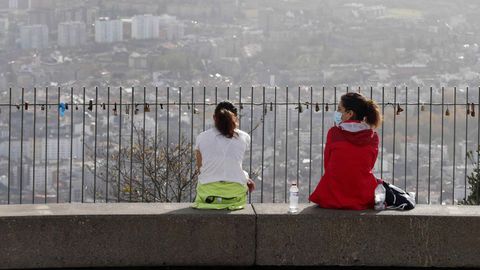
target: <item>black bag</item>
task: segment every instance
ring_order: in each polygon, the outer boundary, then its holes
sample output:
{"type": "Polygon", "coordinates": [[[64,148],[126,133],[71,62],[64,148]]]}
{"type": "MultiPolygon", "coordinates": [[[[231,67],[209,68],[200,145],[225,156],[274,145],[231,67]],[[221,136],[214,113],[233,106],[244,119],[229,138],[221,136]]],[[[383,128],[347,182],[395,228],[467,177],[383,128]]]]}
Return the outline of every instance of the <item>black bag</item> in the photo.
{"type": "Polygon", "coordinates": [[[383,180],[383,186],[385,187],[386,193],[385,199],[386,209],[401,210],[410,210],[414,208],[416,204],[415,202],[415,198],[408,193],[394,185],[388,183],[383,180]]]}

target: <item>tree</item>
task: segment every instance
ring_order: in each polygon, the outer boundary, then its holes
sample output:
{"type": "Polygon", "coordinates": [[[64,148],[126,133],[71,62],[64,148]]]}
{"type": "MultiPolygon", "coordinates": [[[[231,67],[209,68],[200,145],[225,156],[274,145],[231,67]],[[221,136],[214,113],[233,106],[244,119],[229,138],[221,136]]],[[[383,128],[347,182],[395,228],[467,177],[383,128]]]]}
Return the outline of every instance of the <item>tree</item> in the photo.
{"type": "MultiPolygon", "coordinates": [[[[192,142],[181,136],[180,141],[167,144],[163,133],[158,133],[155,141],[155,134],[148,133],[134,125],[133,126],[135,140],[132,144],[124,142],[120,150],[117,143],[110,142],[107,166],[107,151],[106,142],[102,143],[96,150],[96,168],[92,165],[86,166],[91,175],[95,174],[102,184],[96,184],[94,188],[90,183],[87,189],[93,199],[107,201],[107,189],[108,191],[108,201],[149,202],[193,202],[199,172],[196,168],[192,142]]],[[[250,178],[254,180],[260,175],[261,166],[256,166],[250,173],[250,178]]],[[[93,161],[95,154],[94,150],[86,144],[87,156],[93,161]]],[[[254,126],[249,134],[253,133],[264,121],[264,115],[254,126]]]]}
{"type": "MultiPolygon", "coordinates": [[[[163,134],[158,135],[156,141],[154,135],[147,134],[141,129],[134,126],[135,138],[133,145],[127,144],[118,150],[118,145],[110,146],[108,165],[107,161],[106,148],[97,149],[97,159],[96,176],[104,185],[98,184],[94,196],[100,200],[105,199],[107,185],[108,193],[109,200],[113,199],[119,201],[142,202],[180,202],[191,201],[195,194],[198,172],[195,168],[192,144],[183,137],[177,142],[167,144],[163,134]]],[[[93,157],[93,149],[89,148],[89,156],[93,157]]],[[[90,165],[89,169],[93,174],[95,170],[90,165]]]]}
{"type": "MultiPolygon", "coordinates": [[[[470,194],[459,204],[468,205],[480,205],[480,168],[478,162],[474,159],[474,155],[472,151],[467,152],[467,156],[474,168],[470,175],[468,177],[467,175],[468,183],[470,186],[471,191],[470,194]]],[[[476,150],[477,160],[480,158],[480,148],[476,150]]]]}

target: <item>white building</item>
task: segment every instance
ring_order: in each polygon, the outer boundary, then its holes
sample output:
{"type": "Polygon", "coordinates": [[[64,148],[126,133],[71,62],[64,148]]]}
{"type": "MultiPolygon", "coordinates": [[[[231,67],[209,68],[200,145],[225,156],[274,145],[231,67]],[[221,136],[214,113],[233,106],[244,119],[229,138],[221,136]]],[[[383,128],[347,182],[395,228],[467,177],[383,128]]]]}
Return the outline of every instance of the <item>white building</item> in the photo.
{"type": "Polygon", "coordinates": [[[20,26],[20,40],[22,49],[43,49],[48,47],[49,40],[48,39],[48,27],[45,25],[30,25],[26,26],[20,26]]]}
{"type": "Polygon", "coordinates": [[[171,41],[180,39],[184,37],[184,30],[185,28],[183,23],[177,20],[176,16],[172,16],[165,14],[159,17],[160,38],[165,39],[171,41]]]}
{"type": "Polygon", "coordinates": [[[134,53],[130,54],[128,62],[129,62],[129,68],[134,69],[147,69],[148,67],[148,55],[146,54],[140,54],[136,52],[132,52],[134,53]]]}
{"type": "Polygon", "coordinates": [[[132,18],[132,39],[155,39],[159,38],[159,17],[148,14],[146,15],[137,15],[132,18]]]}
{"type": "Polygon", "coordinates": [[[9,22],[8,18],[0,18],[0,44],[1,46],[5,46],[8,40],[8,36],[9,22]]]}
{"type": "Polygon", "coordinates": [[[7,34],[8,32],[9,26],[9,22],[8,18],[4,17],[5,18],[0,18],[0,34],[3,35],[7,34]]]}
{"type": "Polygon", "coordinates": [[[32,0],[8,0],[8,7],[11,9],[26,9],[30,8],[31,5],[30,1],[32,0]]]}
{"type": "MultiPolygon", "coordinates": [[[[58,142],[56,137],[49,137],[47,144],[44,138],[37,138],[35,142],[35,150],[34,147],[34,142],[32,138],[24,140],[23,143],[18,140],[12,140],[10,144],[10,154],[12,178],[14,186],[19,186],[20,162],[20,156],[23,160],[23,171],[22,180],[25,188],[29,187],[33,180],[33,149],[35,151],[36,181],[43,181],[44,177],[43,165],[46,159],[51,165],[56,166],[56,162],[59,157],[61,163],[60,166],[69,166],[69,162],[70,156],[77,161],[81,159],[83,148],[83,144],[80,137],[75,137],[72,145],[69,138],[60,138],[60,146],[58,149],[58,142]],[[72,156],[70,153],[70,146],[72,146],[72,156]],[[47,153],[45,156],[45,150],[47,153]]],[[[1,160],[7,161],[9,156],[8,150],[8,140],[0,142],[0,156],[5,157],[1,160]]],[[[52,169],[49,169],[48,175],[49,180],[51,177],[52,169]]],[[[7,172],[2,172],[0,169],[0,175],[7,175],[7,172]]]]}
{"type": "MultiPolygon", "coordinates": [[[[70,148],[72,145],[72,158],[77,159],[81,158],[83,149],[83,144],[80,137],[74,137],[73,144],[70,143],[70,138],[60,138],[60,146],[58,149],[58,143],[57,138],[53,137],[49,137],[47,143],[44,138],[37,138],[35,146],[35,156],[36,162],[41,162],[42,164],[46,160],[50,162],[55,161],[59,158],[62,161],[70,159],[70,148]]],[[[33,148],[33,141],[28,141],[28,148],[26,148],[26,141],[24,144],[24,149],[28,149],[30,156],[33,148]]]]}
{"type": "Polygon", "coordinates": [[[86,27],[85,23],[78,21],[72,21],[70,22],[63,22],[58,25],[58,45],[62,47],[71,47],[84,45],[86,42],[86,27]]]}
{"type": "Polygon", "coordinates": [[[100,43],[110,43],[123,41],[123,24],[121,20],[111,20],[108,18],[103,17],[95,21],[95,42],[100,43]]]}

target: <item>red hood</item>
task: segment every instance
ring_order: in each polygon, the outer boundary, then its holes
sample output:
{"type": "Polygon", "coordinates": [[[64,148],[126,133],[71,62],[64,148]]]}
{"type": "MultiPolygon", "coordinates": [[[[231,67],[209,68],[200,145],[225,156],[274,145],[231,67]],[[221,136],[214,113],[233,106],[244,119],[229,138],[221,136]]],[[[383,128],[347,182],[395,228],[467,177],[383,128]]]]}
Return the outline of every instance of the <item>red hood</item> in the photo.
{"type": "Polygon", "coordinates": [[[362,122],[358,121],[346,121],[337,126],[336,127],[345,139],[349,142],[355,145],[362,146],[374,143],[377,144],[378,137],[372,128],[371,128],[366,124],[362,122]]]}

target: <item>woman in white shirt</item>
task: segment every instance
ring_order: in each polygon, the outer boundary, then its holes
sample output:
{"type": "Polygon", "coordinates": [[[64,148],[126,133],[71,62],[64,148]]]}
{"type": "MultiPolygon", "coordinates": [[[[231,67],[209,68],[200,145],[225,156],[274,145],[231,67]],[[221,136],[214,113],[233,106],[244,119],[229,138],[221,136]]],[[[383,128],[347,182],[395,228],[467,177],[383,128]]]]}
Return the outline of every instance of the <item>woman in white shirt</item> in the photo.
{"type": "Polygon", "coordinates": [[[216,107],[213,118],[216,127],[214,127],[201,133],[197,136],[195,149],[196,151],[196,165],[200,173],[198,177],[197,192],[193,207],[201,209],[224,209],[235,210],[244,208],[246,201],[247,188],[251,193],[255,187],[254,182],[249,178],[247,173],[242,168],[242,164],[245,152],[250,143],[250,138],[249,134],[238,129],[237,109],[230,101],[222,101],[216,107]]]}

